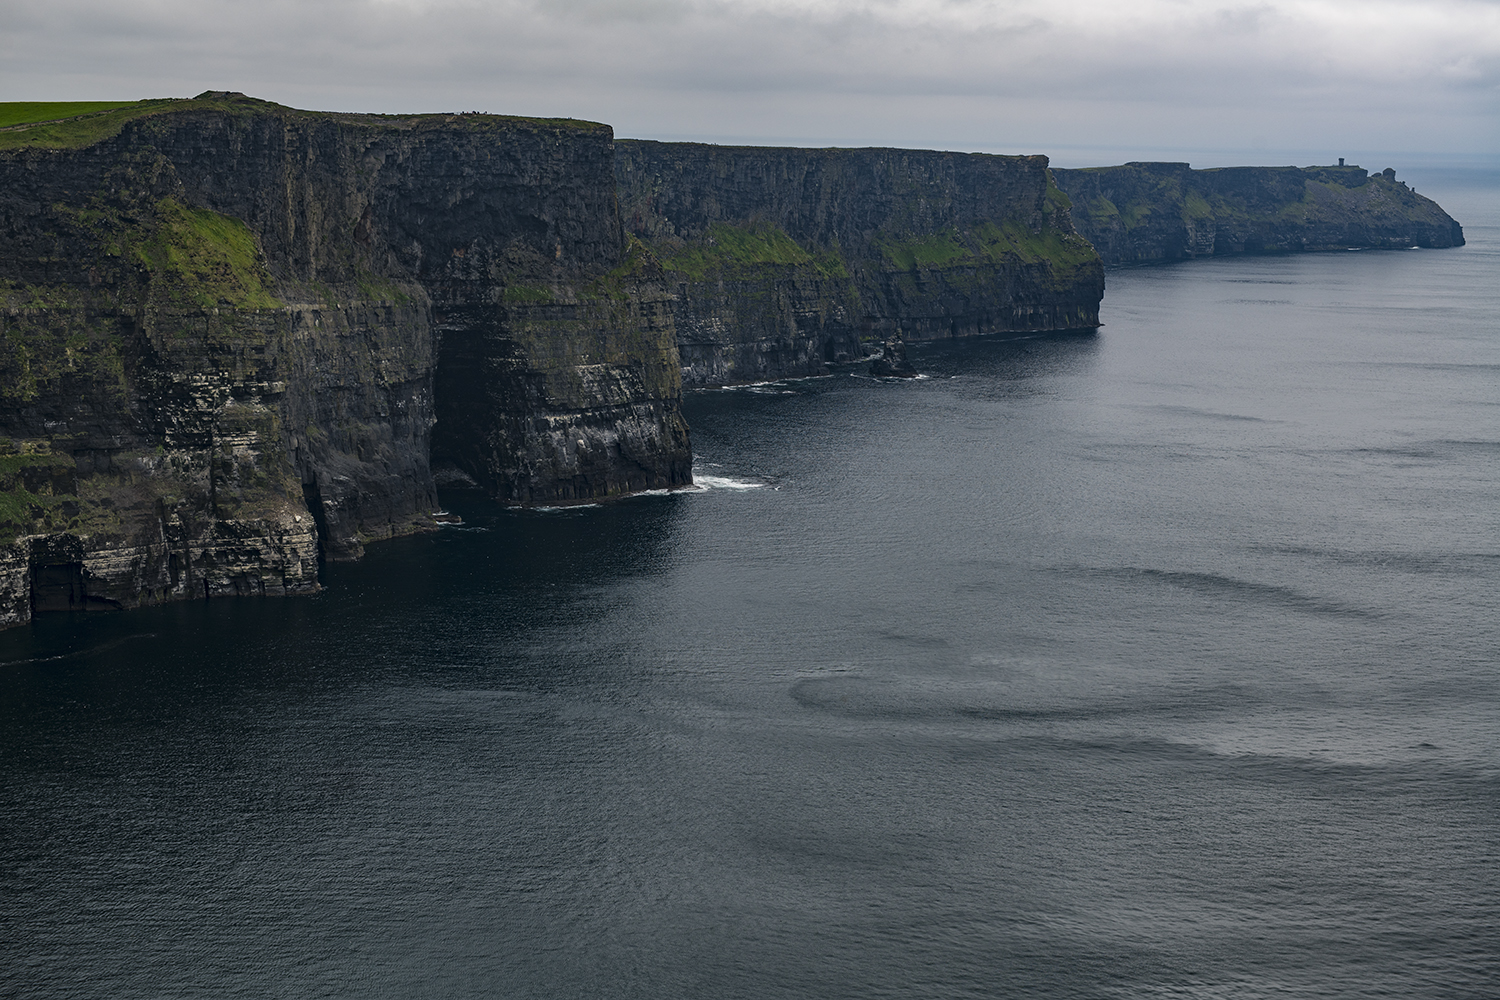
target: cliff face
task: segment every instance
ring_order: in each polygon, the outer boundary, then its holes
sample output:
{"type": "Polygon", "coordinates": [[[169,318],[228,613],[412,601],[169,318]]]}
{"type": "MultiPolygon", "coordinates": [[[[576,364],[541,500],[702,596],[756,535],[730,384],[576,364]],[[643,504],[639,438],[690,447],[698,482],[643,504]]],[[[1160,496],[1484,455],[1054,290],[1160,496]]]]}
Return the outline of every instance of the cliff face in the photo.
{"type": "Polygon", "coordinates": [[[676,297],[671,306],[686,385],[704,386],[819,373],[825,363],[864,356],[868,345],[900,331],[907,340],[1013,331],[1057,330],[1097,326],[1104,278],[1098,256],[1073,230],[1066,197],[1050,182],[1045,157],[1012,157],[889,149],[788,149],[619,140],[616,145],[615,168],[624,225],[657,258],[676,297]]]}
{"type": "Polygon", "coordinates": [[[130,606],[192,596],[313,591],[320,545],[328,558],[356,558],[364,541],[430,527],[437,503],[429,457],[515,501],[565,501],[690,481],[687,430],[679,410],[680,374],[664,276],[644,254],[627,252],[617,213],[610,129],[598,125],[475,116],[380,117],[307,114],[230,94],[154,103],[73,122],[0,130],[0,625],[24,621],[35,610],[130,606]]]}
{"type": "Polygon", "coordinates": [[[1067,199],[1051,182],[1045,159],[893,150],[754,149],[614,141],[606,125],[474,115],[388,116],[305,113],[233,94],[209,93],[192,100],[150,101],[61,120],[0,128],[0,626],[27,620],[34,611],[118,608],[185,598],[315,591],[319,558],[358,558],[366,541],[434,527],[435,477],[476,483],[503,501],[553,504],[689,483],[691,458],[681,388],[815,373],[898,332],[908,339],[1097,326],[1104,277],[1097,254],[1072,228],[1067,199]]]}
{"type": "Polygon", "coordinates": [[[1277,252],[1355,247],[1388,248],[1460,246],[1464,242],[1461,227],[1434,202],[1410,190],[1389,170],[1372,176],[1359,167],[1251,167],[1192,170],[1186,163],[1131,163],[1113,167],[1053,170],[1058,185],[1072,199],[1074,223],[1107,263],[1129,263],[1237,253],[1277,252]]]}

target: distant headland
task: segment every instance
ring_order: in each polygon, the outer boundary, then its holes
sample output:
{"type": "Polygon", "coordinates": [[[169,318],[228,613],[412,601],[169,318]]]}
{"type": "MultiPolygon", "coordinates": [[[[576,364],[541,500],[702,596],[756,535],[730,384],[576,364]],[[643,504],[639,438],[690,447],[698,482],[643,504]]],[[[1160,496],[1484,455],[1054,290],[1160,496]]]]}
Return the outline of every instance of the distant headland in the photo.
{"type": "Polygon", "coordinates": [[[1464,245],[1462,227],[1435,202],[1411,190],[1390,167],[1373,176],[1359,166],[1346,166],[1341,159],[1338,165],[1317,167],[1241,167],[1192,170],[1187,163],[1132,162],[1120,166],[1080,169],[1052,169],[1057,185],[1070,196],[1075,226],[1110,264],[1162,261],[1214,255],[1356,248],[1444,248],[1464,245]]]}

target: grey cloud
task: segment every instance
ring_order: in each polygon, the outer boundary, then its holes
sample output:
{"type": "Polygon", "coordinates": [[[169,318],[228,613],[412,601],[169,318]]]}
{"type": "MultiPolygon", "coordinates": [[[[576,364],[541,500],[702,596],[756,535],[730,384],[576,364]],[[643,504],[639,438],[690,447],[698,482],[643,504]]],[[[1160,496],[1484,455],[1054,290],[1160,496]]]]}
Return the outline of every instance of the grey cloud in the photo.
{"type": "Polygon", "coordinates": [[[1224,29],[1233,34],[1251,34],[1260,30],[1264,23],[1276,15],[1276,10],[1268,4],[1256,5],[1222,9],[1215,12],[1215,18],[1224,29]]]}
{"type": "Polygon", "coordinates": [[[226,87],[301,106],[357,110],[472,110],[573,116],[613,122],[622,133],[683,137],[800,137],[812,142],[963,146],[1008,136],[1036,151],[1106,139],[1167,147],[1272,145],[1308,147],[1334,143],[1500,154],[1500,8],[1493,2],[1379,0],[1230,4],[1149,0],[1127,7],[1090,0],[885,0],[745,0],[430,0],[332,0],[257,4],[172,0],[130,5],[92,0],[11,3],[0,81],[0,97],[24,99],[155,96],[226,87]]]}

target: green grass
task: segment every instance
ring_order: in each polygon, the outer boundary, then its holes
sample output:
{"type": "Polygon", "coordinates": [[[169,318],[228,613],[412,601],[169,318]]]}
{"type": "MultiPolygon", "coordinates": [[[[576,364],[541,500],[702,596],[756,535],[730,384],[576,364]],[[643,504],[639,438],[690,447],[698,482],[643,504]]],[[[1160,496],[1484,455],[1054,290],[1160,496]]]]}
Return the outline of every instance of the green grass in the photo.
{"type": "Polygon", "coordinates": [[[21,487],[10,490],[0,490],[0,540],[8,541],[14,538],[20,533],[19,529],[29,525],[36,519],[33,512],[44,505],[43,499],[21,487]]]}
{"type": "Polygon", "coordinates": [[[356,283],[362,297],[368,302],[386,302],[398,305],[409,305],[412,301],[412,296],[395,283],[372,273],[361,269],[357,275],[356,283]]]}
{"type": "Polygon", "coordinates": [[[945,232],[909,237],[899,239],[891,236],[877,237],[876,242],[885,258],[901,270],[914,270],[920,268],[941,267],[958,263],[972,256],[971,251],[960,241],[956,232],[945,232]]]}
{"type": "Polygon", "coordinates": [[[1048,170],[1046,176],[1045,206],[1043,210],[1049,213],[1061,210],[1071,211],[1072,205],[1070,197],[1056,185],[1055,180],[1050,170],[1048,170]]]}
{"type": "Polygon", "coordinates": [[[849,278],[850,274],[845,261],[839,248],[835,245],[834,249],[813,253],[812,258],[813,266],[826,278],[840,280],[849,278]]]}
{"type": "Polygon", "coordinates": [[[1049,263],[1060,274],[1096,260],[1097,256],[1091,245],[1081,237],[1050,228],[1035,232],[1012,220],[1002,226],[989,221],[967,229],[899,239],[888,237],[876,239],[884,258],[898,269],[906,271],[941,267],[1049,263]]]}
{"type": "Polygon", "coordinates": [[[552,290],[542,287],[519,284],[507,286],[503,294],[503,301],[512,304],[546,304],[554,301],[554,296],[552,290]]]}
{"type": "Polygon", "coordinates": [[[212,102],[185,101],[173,99],[162,99],[136,102],[131,104],[119,105],[99,113],[81,114],[59,122],[36,124],[0,132],[0,149],[31,147],[48,148],[82,148],[117,135],[127,122],[165,111],[185,109],[189,105],[207,105],[212,102]]]}
{"type": "Polygon", "coordinates": [[[1119,209],[1109,198],[1102,196],[1084,205],[1084,210],[1088,217],[1097,224],[1113,219],[1117,219],[1120,215],[1119,209]]]}
{"type": "Polygon", "coordinates": [[[1049,228],[1036,233],[1015,222],[1009,222],[1002,227],[988,222],[974,228],[974,234],[984,247],[985,256],[995,263],[1017,261],[1027,264],[1050,263],[1059,274],[1069,273],[1075,268],[1098,261],[1097,253],[1089,242],[1076,234],[1068,234],[1049,228]]]}
{"type": "Polygon", "coordinates": [[[819,263],[817,259],[778,227],[767,224],[736,226],[723,223],[712,223],[705,239],[688,245],[662,261],[663,267],[682,274],[695,281],[701,281],[718,274],[740,274],[770,266],[794,266],[819,263]]]}
{"type": "Polygon", "coordinates": [[[9,439],[0,439],[0,446],[6,453],[0,455],[0,543],[8,542],[21,534],[35,529],[56,527],[56,515],[64,503],[76,503],[77,498],[70,494],[53,495],[50,481],[56,472],[72,472],[75,464],[70,456],[37,450],[36,442],[21,442],[21,453],[9,453],[17,444],[9,439]],[[44,492],[39,494],[27,489],[22,474],[29,469],[47,469],[49,473],[38,487],[44,492]]]}
{"type": "Polygon", "coordinates": [[[1155,206],[1146,202],[1136,202],[1126,206],[1122,213],[1122,218],[1126,229],[1130,230],[1145,224],[1153,213],[1155,206]]]}
{"type": "Polygon", "coordinates": [[[26,124],[67,119],[142,103],[133,101],[117,101],[113,102],[0,102],[0,128],[26,124]]]}
{"type": "Polygon", "coordinates": [[[266,289],[269,279],[259,261],[259,252],[253,235],[243,221],[207,210],[188,208],[168,198],[157,204],[159,224],[155,231],[134,247],[134,257],[153,271],[153,278],[161,282],[175,304],[210,308],[221,305],[249,309],[280,308],[283,304],[266,289]]]}
{"type": "MultiPolygon", "coordinates": [[[[242,220],[205,209],[186,207],[170,197],[127,213],[96,198],[88,209],[55,204],[56,211],[69,219],[106,258],[117,258],[131,265],[142,265],[149,274],[149,294],[152,305],[180,309],[211,309],[224,306],[240,309],[278,309],[285,305],[269,291],[273,281],[262,264],[260,250],[254,235],[242,220]]],[[[42,301],[58,295],[43,296],[43,290],[0,283],[0,302],[18,302],[28,297],[35,305],[66,305],[71,303],[42,301]]],[[[369,275],[360,285],[376,301],[406,298],[400,290],[369,275]]]]}
{"type": "Polygon", "coordinates": [[[0,455],[0,484],[7,483],[18,473],[25,469],[34,468],[72,468],[75,464],[70,457],[49,452],[28,452],[26,453],[0,455]]]}

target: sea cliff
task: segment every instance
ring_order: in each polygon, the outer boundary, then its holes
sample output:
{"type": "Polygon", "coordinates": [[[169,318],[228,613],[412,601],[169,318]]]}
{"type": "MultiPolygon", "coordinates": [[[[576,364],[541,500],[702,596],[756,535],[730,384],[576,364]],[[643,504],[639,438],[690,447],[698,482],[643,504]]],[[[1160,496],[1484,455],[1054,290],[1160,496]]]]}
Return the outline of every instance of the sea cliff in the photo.
{"type": "Polygon", "coordinates": [[[0,595],[0,625],[27,621],[32,611],[127,607],[179,598],[312,592],[319,558],[356,558],[367,541],[433,527],[435,463],[513,502],[565,502],[690,482],[690,450],[680,407],[680,369],[664,279],[647,255],[629,252],[616,207],[611,129],[591,123],[461,115],[395,117],[306,113],[227,93],[146,103],[62,122],[0,130],[0,595]]]}
{"type": "Polygon", "coordinates": [[[435,527],[438,480],[472,483],[513,504],[565,503],[690,483],[691,455],[680,403],[682,387],[817,373],[829,362],[860,357],[884,340],[1096,326],[1104,279],[1097,255],[1072,229],[1066,197],[1051,183],[1044,157],[994,157],[917,151],[753,149],[616,141],[604,124],[477,115],[382,116],[304,112],[226,92],[195,98],[56,109],[56,120],[8,105],[0,146],[0,626],[26,621],[34,611],[122,608],[176,599],[315,591],[320,559],[357,559],[368,541],[435,527]]]}
{"type": "Polygon", "coordinates": [[[1097,327],[1104,275],[1097,253],[1074,231],[1067,198],[1052,183],[1045,158],[894,149],[817,149],[746,147],[622,140],[616,142],[615,167],[625,228],[659,260],[674,296],[672,310],[686,386],[709,386],[819,373],[827,363],[860,357],[898,333],[907,341],[990,333],[1056,330],[1097,327]]]}
{"type": "Polygon", "coordinates": [[[1112,167],[1053,170],[1057,185],[1072,199],[1074,223],[1108,264],[1172,260],[1213,255],[1353,248],[1443,248],[1463,245],[1462,227],[1434,202],[1414,192],[1389,169],[1373,176],[1358,166],[1296,167],[1242,167],[1194,170],[1187,164],[1134,162],[1112,167]]]}

